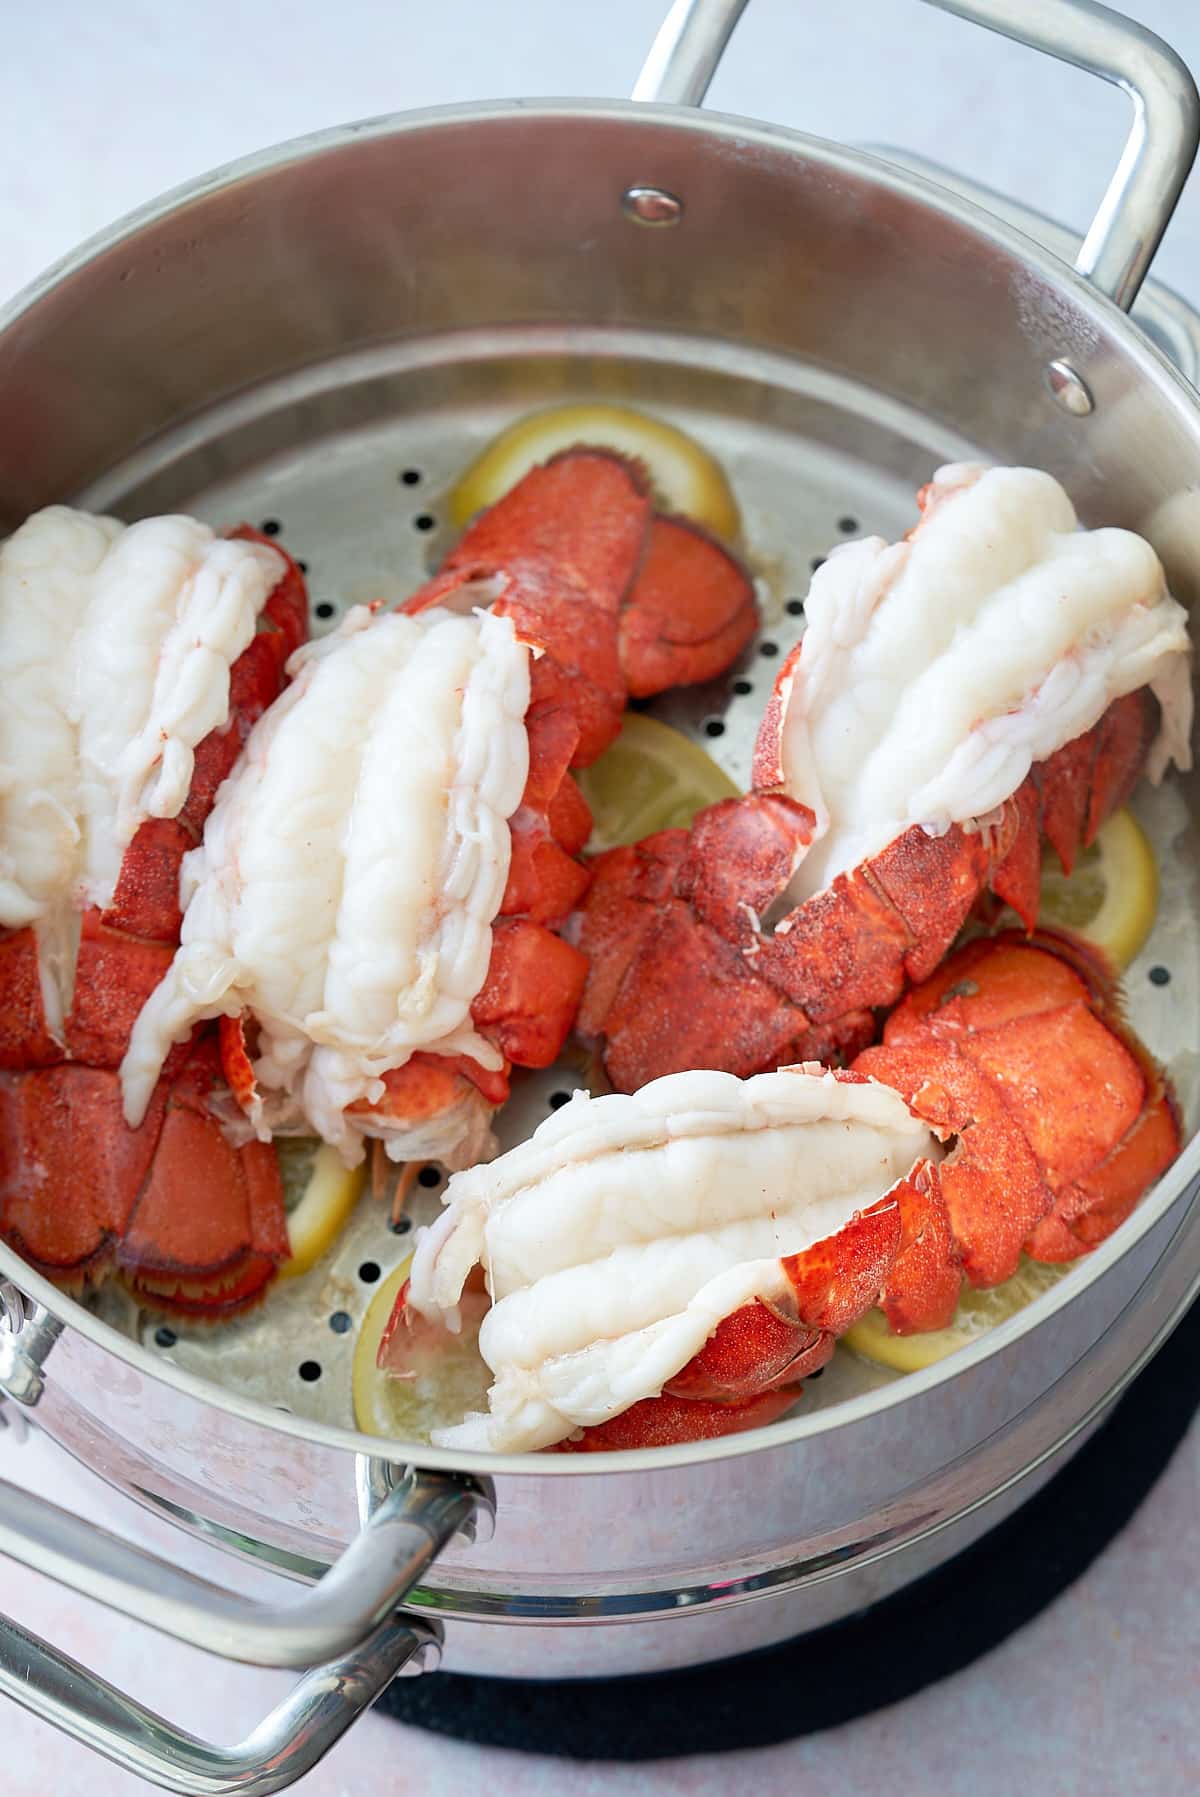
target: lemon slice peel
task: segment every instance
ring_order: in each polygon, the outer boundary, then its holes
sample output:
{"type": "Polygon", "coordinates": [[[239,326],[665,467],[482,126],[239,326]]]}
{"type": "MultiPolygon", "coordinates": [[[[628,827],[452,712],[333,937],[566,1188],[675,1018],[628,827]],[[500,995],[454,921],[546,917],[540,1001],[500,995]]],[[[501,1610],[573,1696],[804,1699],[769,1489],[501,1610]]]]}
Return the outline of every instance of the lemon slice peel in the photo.
{"type": "Polygon", "coordinates": [[[731,544],[740,536],[740,512],[727,476],[712,455],[682,429],[633,408],[609,403],[580,401],[548,408],[520,418],[490,442],[465,471],[448,495],[447,508],[452,523],[459,529],[505,494],[531,469],[559,453],[577,447],[608,449],[639,461],[647,472],[659,510],[691,518],[731,544]]]}
{"type": "Polygon", "coordinates": [[[617,738],[599,759],[576,776],[593,815],[593,832],[587,848],[592,853],[640,840],[663,829],[688,826],[697,811],[724,798],[738,796],[738,787],[700,746],[680,732],[645,714],[627,713],[617,738]]]}
{"type": "Polygon", "coordinates": [[[1039,920],[1071,931],[1101,950],[1119,972],[1134,960],[1150,934],[1158,908],[1159,878],[1154,850],[1134,814],[1123,807],[1106,820],[1091,845],[1081,851],[1070,876],[1065,875],[1056,854],[1048,848],[1043,856],[1039,920]]]}
{"type": "Polygon", "coordinates": [[[279,1269],[279,1279],[294,1279],[308,1272],[327,1253],[345,1225],[358,1202],[366,1182],[366,1166],[347,1168],[333,1147],[305,1139],[283,1139],[276,1143],[285,1190],[290,1257],[279,1269]]]}
{"type": "Polygon", "coordinates": [[[352,1371],[352,1394],[356,1426],[367,1434],[393,1440],[427,1442],[433,1428],[459,1422],[470,1410],[487,1409],[486,1393],[492,1376],[477,1350],[478,1328],[490,1303],[484,1292],[466,1290],[460,1305],[462,1328],[456,1335],[416,1317],[411,1324],[411,1337],[405,1348],[406,1372],[403,1377],[381,1370],[377,1364],[380,1348],[397,1300],[409,1276],[412,1258],[409,1254],[380,1286],[365,1314],[355,1348],[352,1371]]]}
{"type": "Polygon", "coordinates": [[[840,1343],[865,1359],[899,1372],[916,1372],[934,1364],[975,1341],[1055,1285],[1073,1263],[1049,1264],[1024,1258],[1017,1272],[1004,1283],[987,1289],[964,1288],[955,1317],[947,1328],[904,1335],[893,1334],[881,1309],[871,1310],[845,1333],[840,1343]]]}

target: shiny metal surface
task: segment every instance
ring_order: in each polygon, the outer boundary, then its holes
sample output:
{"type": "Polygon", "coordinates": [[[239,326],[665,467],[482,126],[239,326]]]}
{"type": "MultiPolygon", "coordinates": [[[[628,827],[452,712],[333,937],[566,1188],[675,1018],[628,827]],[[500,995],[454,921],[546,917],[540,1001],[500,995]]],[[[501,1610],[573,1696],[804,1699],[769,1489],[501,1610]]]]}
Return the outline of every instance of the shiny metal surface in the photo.
{"type": "Polygon", "coordinates": [[[1047,367],[1047,384],[1056,401],[1069,413],[1077,417],[1086,417],[1095,409],[1094,399],[1086,383],[1073,367],[1064,359],[1055,359],[1047,367]]]}
{"type": "MultiPolygon", "coordinates": [[[[923,1509],[898,1511],[890,1526],[823,1537],[817,1549],[785,1564],[751,1570],[742,1578],[723,1577],[718,1585],[682,1587],[677,1584],[634,1592],[612,1585],[602,1593],[581,1591],[570,1594],[517,1590],[469,1599],[467,1607],[452,1593],[418,1598],[440,1613],[530,1624],[691,1614],[719,1605],[723,1613],[752,1599],[787,1594],[806,1603],[823,1586],[838,1580],[839,1600],[844,1602],[847,1586],[867,1578],[876,1582],[886,1562],[895,1559],[907,1567],[911,1553],[937,1564],[941,1540],[971,1538],[1040,1484],[1043,1475],[1089,1434],[1165,1338],[1200,1291],[1200,1205],[1193,1205],[1163,1258],[1169,1262],[1152,1306],[1146,1303],[1147,1292],[1138,1293],[1099,1344],[1082,1357],[1056,1389],[1057,1403],[1020,1417],[988,1445],[998,1467],[1007,1462],[1020,1468],[976,1497],[964,1497],[961,1479],[932,1479],[922,1487],[923,1509]]],[[[291,1570],[307,1577],[320,1576],[321,1567],[294,1562],[291,1570]]]]}
{"type": "Polygon", "coordinates": [[[433,1473],[412,1473],[396,1480],[336,1562],[312,1589],[288,1604],[261,1604],[220,1588],[7,1482],[0,1479],[0,1553],[110,1608],[211,1652],[246,1663],[302,1669],[349,1654],[400,1605],[440,1552],[469,1519],[480,1497],[468,1482],[433,1473]]]}
{"type": "MultiPolygon", "coordinates": [[[[315,600],[332,606],[411,588],[442,541],[438,506],[456,472],[499,425],[540,402],[593,395],[643,403],[710,442],[734,479],[767,602],[766,639],[732,684],[671,701],[663,714],[693,730],[721,717],[720,757],[740,774],[774,659],[802,626],[789,606],[844,518],[893,534],[909,522],[912,491],[942,459],[973,453],[1044,466],[1064,480],[1087,522],[1125,523],[1155,538],[1182,598],[1200,590],[1193,498],[1200,482],[1197,398],[1156,348],[1174,333],[1196,353],[1195,321],[1166,303],[1154,344],[1051,252],[935,183],[866,155],[738,120],[637,105],[553,104],[452,110],[354,126],[256,157],[147,209],[56,270],[0,319],[0,396],[19,427],[0,439],[0,504],[8,521],[66,494],[131,515],[176,507],[283,520],[289,545],[310,562],[315,600]],[[621,199],[639,186],[672,195],[684,209],[677,230],[633,230],[621,199]],[[1065,361],[1095,398],[1089,418],[1062,410],[1044,383],[1052,361],[1065,361]]],[[[412,1610],[445,1618],[451,1667],[538,1677],[653,1669],[735,1653],[842,1616],[936,1564],[1019,1502],[1094,1424],[1185,1303],[1200,1266],[1196,1138],[1123,1230],[1034,1305],[946,1364],[898,1381],[839,1357],[786,1421],[753,1435],[652,1453],[489,1460],[497,1507],[492,1538],[450,1545],[407,1599],[412,1610]]],[[[317,1576],[359,1531],[364,1464],[479,1473],[461,1454],[366,1439],[346,1426],[348,1367],[326,1326],[333,1300],[359,1318],[370,1295],[349,1261],[322,1270],[294,1326],[326,1331],[320,1418],[291,1414],[302,1400],[249,1322],[240,1348],[130,1338],[49,1286],[0,1246],[0,1271],[62,1323],[33,1418],[102,1477],[196,1532],[300,1579],[317,1576]]],[[[1193,781],[1143,802],[1168,877],[1154,952],[1173,973],[1168,997],[1133,971],[1133,1019],[1171,1064],[1196,1128],[1200,881],[1193,781]]],[[[1184,98],[1160,136],[1162,66],[1152,40],[1129,77],[1146,90],[1149,133],[1117,177],[1124,202],[1135,203],[1164,144],[1176,143],[1151,212],[1109,209],[1090,270],[1127,298],[1166,220],[1190,153],[1184,98]]],[[[37,1656],[44,1713],[65,1721],[72,1674],[37,1656]]],[[[1020,6],[1048,31],[1070,16],[1111,34],[1102,8],[1020,6]]],[[[679,43],[688,18],[733,21],[729,5],[675,10],[679,43]]],[[[404,1252],[379,1224],[378,1266],[404,1252]]],[[[283,1788],[180,1783],[180,1790],[283,1788]]]]}
{"type": "Polygon", "coordinates": [[[62,1323],[49,1308],[23,1298],[16,1286],[10,1286],[6,1294],[0,1324],[0,1397],[31,1409],[38,1402],[44,1388],[43,1371],[47,1357],[61,1333],[62,1323]]]}
{"type": "MultiPolygon", "coordinates": [[[[1144,279],[1200,145],[1200,97],[1187,67],[1162,40],[1130,19],[1092,0],[928,0],[929,4],[1004,35],[1118,85],[1133,102],[1133,122],[1122,156],[1076,259],[1076,270],[1124,310],[1129,309],[1144,279]]],[[[645,102],[700,104],[747,0],[675,0],[639,77],[633,98],[645,102]]]]}
{"type": "Polygon", "coordinates": [[[0,1328],[15,1336],[25,1322],[25,1304],[21,1293],[10,1282],[0,1281],[0,1328]]]}
{"type": "MultiPolygon", "coordinates": [[[[1053,252],[1063,263],[1074,264],[1082,243],[1081,234],[992,189],[913,152],[888,144],[870,144],[863,146],[887,162],[905,168],[937,186],[959,195],[1053,252]]],[[[1194,389],[1200,384],[1200,318],[1187,302],[1152,279],[1142,286],[1130,312],[1134,322],[1194,389]]]]}
{"type": "Polygon", "coordinates": [[[1200,99],[1190,72],[1170,48],[1144,27],[1093,0],[932,0],[933,4],[1067,62],[1120,87],[1133,103],[1133,122],[1121,158],[1075,261],[1076,271],[1127,312],[1144,279],[1193,162],[1200,139],[1200,99]]]}
{"type": "Polygon", "coordinates": [[[192,1797],[263,1797],[289,1787],[308,1773],[398,1674],[436,1666],[437,1632],[421,1622],[387,1621],[341,1658],[312,1670],[243,1742],[233,1746],[210,1745],[175,1727],[88,1669],[9,1620],[0,1617],[0,1692],[129,1772],[163,1788],[192,1797]]]}
{"type": "Polygon", "coordinates": [[[730,38],[746,6],[748,0],[674,0],[631,92],[635,102],[700,106],[730,38]]]}
{"type": "MultiPolygon", "coordinates": [[[[447,1617],[451,1666],[547,1675],[685,1662],[729,1639],[746,1644],[780,1626],[773,1590],[797,1587],[786,1609],[791,1633],[840,1606],[859,1607],[889,1576],[905,1577],[905,1555],[890,1551],[985,1503],[1098,1411],[1171,1316],[1196,1275],[1200,1222],[1191,1211],[1186,1234],[1174,1237],[1175,1206],[1154,1231],[1119,1258],[1086,1300],[1060,1306],[1031,1332],[1026,1315],[998,1330],[990,1352],[968,1351],[951,1379],[944,1367],[743,1439],[720,1457],[692,1450],[609,1457],[607,1467],[495,1457],[496,1531],[489,1544],[448,1549],[409,1603],[447,1617]],[[749,1615],[736,1625],[678,1626],[706,1608],[724,1615],[744,1604],[749,1615]],[[596,1630],[587,1625],[624,1616],[659,1617],[653,1627],[596,1630]],[[527,1622],[521,1643],[494,1622],[527,1622]],[[544,1633],[549,1620],[575,1624],[544,1633]]],[[[114,1352],[71,1331],[51,1368],[64,1382],[43,1400],[52,1433],[104,1475],[184,1521],[206,1519],[241,1535],[244,1552],[262,1541],[296,1559],[328,1560],[359,1523],[354,1480],[361,1437],[284,1418],[264,1430],[255,1407],[188,1380],[189,1391],[138,1374],[131,1363],[139,1351],[121,1341],[122,1377],[114,1379],[114,1352]]]]}
{"type": "Polygon", "coordinates": [[[678,224],[683,218],[683,204],[677,197],[660,188],[641,186],[634,186],[627,190],[621,200],[622,209],[631,222],[650,227],[670,227],[678,224]]]}

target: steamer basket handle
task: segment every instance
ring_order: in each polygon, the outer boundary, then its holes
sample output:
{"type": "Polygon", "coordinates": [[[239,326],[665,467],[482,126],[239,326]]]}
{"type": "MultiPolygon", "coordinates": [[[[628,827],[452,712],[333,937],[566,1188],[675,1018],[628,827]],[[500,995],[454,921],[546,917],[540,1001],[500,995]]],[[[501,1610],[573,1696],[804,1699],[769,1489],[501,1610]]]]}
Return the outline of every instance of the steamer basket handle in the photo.
{"type": "Polygon", "coordinates": [[[336,1564],[297,1600],[283,1604],[261,1603],[227,1591],[15,1485],[0,1479],[0,1553],[120,1613],[212,1653],[244,1663],[303,1669],[348,1653],[395,1610],[444,1547],[488,1500],[477,1488],[444,1474],[411,1473],[391,1489],[336,1564]]]}
{"type": "Polygon", "coordinates": [[[396,1615],[397,1607],[453,1536],[492,1506],[481,1487],[440,1474],[414,1471],[386,1491],[341,1559],[302,1598],[287,1605],[260,1604],[222,1589],[0,1479],[0,1552],[136,1620],[233,1660],[306,1669],[298,1686],[241,1745],[211,1746],[176,1728],[58,1650],[0,1615],[0,1692],[132,1773],[189,1797],[265,1797],[302,1777],[405,1666],[418,1671],[439,1649],[438,1625],[396,1615]]]}
{"type": "Polygon", "coordinates": [[[130,1773],[183,1797],[264,1797],[287,1788],[306,1775],[395,1677],[405,1670],[424,1670],[426,1655],[437,1651],[438,1635],[425,1623],[393,1621],[384,1624],[350,1653],[312,1670],[242,1743],[227,1747],[208,1744],[177,1728],[66,1655],[7,1619],[0,1618],[0,1690],[41,1718],[130,1773]]]}
{"type": "MultiPolygon", "coordinates": [[[[1121,87],[1133,102],[1134,120],[1119,163],[1074,263],[1077,272],[1127,312],[1145,277],[1200,146],[1200,96],[1185,63],[1160,38],[1132,20],[1092,0],[926,0],[931,4],[1069,63],[1121,87]]],[[[634,100],[699,105],[748,0],[675,0],[634,87],[634,100]]]]}

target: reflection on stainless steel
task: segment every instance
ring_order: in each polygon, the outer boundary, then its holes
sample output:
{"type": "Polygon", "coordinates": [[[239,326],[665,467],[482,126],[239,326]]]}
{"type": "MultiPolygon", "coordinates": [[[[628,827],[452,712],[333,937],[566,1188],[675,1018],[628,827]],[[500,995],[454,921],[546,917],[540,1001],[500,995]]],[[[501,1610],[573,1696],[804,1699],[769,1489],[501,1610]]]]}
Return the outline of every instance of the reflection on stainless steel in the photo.
{"type": "MultiPolygon", "coordinates": [[[[1133,122],[1122,156],[1076,259],[1076,270],[1125,311],[1131,307],[1167,226],[1200,144],[1200,98],[1188,69],[1171,49],[1150,31],[1093,0],[928,0],[929,4],[1000,33],[1122,87],[1133,103],[1133,122]]],[[[675,0],[634,87],[635,101],[699,105],[704,96],[747,0],[675,0]]]]}
{"type": "MultiPolygon", "coordinates": [[[[1200,364],[1200,327],[1179,301],[1148,289],[1132,327],[1103,294],[1129,303],[1190,163],[1195,136],[1189,86],[1158,43],[1094,6],[977,0],[948,8],[1026,36],[1141,93],[1133,143],[1079,260],[1090,287],[1028,235],[918,174],[768,127],[643,104],[500,105],[378,121],[266,154],[146,209],[21,298],[0,321],[0,390],[8,416],[55,423],[0,438],[4,522],[66,495],[128,515],[183,508],[215,520],[276,518],[332,608],[412,589],[444,529],[416,531],[481,444],[519,412],[569,396],[632,400],[691,430],[728,468],[758,560],[768,624],[738,683],[670,697],[662,715],[694,733],[721,713],[720,760],[742,779],[773,659],[802,627],[788,605],[845,519],[893,537],[910,521],[912,491],[940,461],[974,454],[1043,466],[1063,481],[1086,521],[1178,528],[1200,478],[1200,411],[1163,347],[1190,373],[1200,364]],[[621,202],[635,180],[685,204],[680,229],[634,230],[621,202]],[[1059,405],[1045,383],[1055,361],[1094,399],[1091,418],[1059,405]],[[419,470],[419,507],[396,477],[419,470]]],[[[841,1354],[783,1424],[751,1436],[639,1454],[494,1459],[495,1528],[463,1456],[358,1436],[349,1426],[349,1338],[327,1327],[335,1309],[360,1318],[369,1298],[349,1245],[244,1324],[155,1348],[58,1292],[0,1245],[0,1275],[31,1299],[0,1328],[0,1387],[38,1401],[30,1416],[102,1477],[193,1532],[300,1580],[348,1557],[301,1605],[323,1607],[354,1574],[354,1601],[306,1638],[305,1654],[338,1655],[357,1628],[375,1635],[303,1683],[243,1748],[223,1753],[190,1741],[10,1624],[0,1624],[0,1687],[126,1766],[179,1790],[266,1792],[297,1778],[416,1648],[417,1627],[379,1620],[415,1576],[406,1606],[445,1619],[447,1663],[459,1669],[544,1677],[659,1669],[758,1647],[849,1613],[942,1561],[1017,1505],[1096,1423],[1191,1295],[1200,1237],[1197,1140],[1125,1226],[1035,1305],[944,1364],[899,1381],[841,1354]],[[300,1386],[295,1365],[307,1332],[320,1332],[321,1382],[300,1386]],[[473,1509],[483,1525],[436,1551],[473,1509]],[[409,1532],[428,1500],[429,1534],[409,1532]]],[[[223,1651],[298,1659],[293,1609],[250,1620],[237,1600],[0,1490],[7,1545],[70,1584],[223,1651]]],[[[1194,779],[1138,800],[1163,864],[1163,909],[1149,953],[1172,967],[1168,1000],[1134,964],[1133,1022],[1173,1067],[1193,1131],[1200,1097],[1200,867],[1194,779]]],[[[676,8],[638,97],[698,99],[741,7],[711,0],[676,8]]],[[[387,1270],[407,1247],[364,1209],[372,1259],[387,1270]]],[[[552,1088],[529,1081],[523,1101],[536,1110],[552,1088]]]]}
{"type": "Polygon", "coordinates": [[[470,1516],[476,1497],[466,1481],[424,1472],[399,1482],[381,1500],[334,1566],[300,1599],[281,1605],[256,1603],[218,1587],[6,1481],[0,1480],[0,1552],[115,1610],[211,1652],[250,1664],[303,1668],[347,1654],[396,1608],[470,1516]]]}
{"type": "Polygon", "coordinates": [[[18,1288],[9,1281],[0,1280],[0,1328],[14,1336],[19,1332],[25,1322],[25,1309],[24,1300],[18,1288]]]}
{"type": "Polygon", "coordinates": [[[700,106],[733,31],[745,9],[748,0],[674,0],[633,88],[632,97],[636,102],[700,106]]]}
{"type": "Polygon", "coordinates": [[[260,1797],[288,1788],[309,1771],[398,1674],[431,1669],[437,1664],[437,1633],[427,1624],[389,1620],[336,1661],[313,1669],[242,1743],[229,1747],[210,1745],[181,1730],[13,1622],[0,1617],[0,1692],[128,1771],[170,1791],[201,1797],[260,1797]]]}
{"type": "Polygon", "coordinates": [[[634,186],[626,190],[621,201],[623,211],[632,222],[651,227],[668,227],[676,225],[681,221],[684,211],[683,203],[677,196],[659,188],[642,186],[634,186]]]}
{"type": "Polygon", "coordinates": [[[0,1329],[0,1395],[28,1408],[37,1404],[44,1390],[43,1369],[50,1352],[62,1331],[63,1324],[49,1307],[24,1299],[16,1286],[8,1285],[5,1289],[3,1325],[0,1329]]]}
{"type": "Polygon", "coordinates": [[[1200,99],[1190,73],[1176,54],[1153,33],[1092,0],[930,0],[942,9],[972,20],[1120,86],[1133,101],[1134,119],[1122,156],[1076,260],[1076,270],[1125,311],[1132,305],[1172,214],[1200,142],[1200,99]]]}
{"type": "Polygon", "coordinates": [[[1047,367],[1047,384],[1056,401],[1068,412],[1077,417],[1087,417],[1094,409],[1094,399],[1086,383],[1066,359],[1054,359],[1047,367]]]}

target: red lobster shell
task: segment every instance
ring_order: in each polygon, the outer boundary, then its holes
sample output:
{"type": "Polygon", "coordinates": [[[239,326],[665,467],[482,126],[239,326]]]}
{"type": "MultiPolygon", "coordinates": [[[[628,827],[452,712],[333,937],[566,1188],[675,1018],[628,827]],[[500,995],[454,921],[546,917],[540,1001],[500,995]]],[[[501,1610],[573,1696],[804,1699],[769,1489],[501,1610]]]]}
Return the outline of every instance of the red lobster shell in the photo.
{"type": "Polygon", "coordinates": [[[214,1031],[172,1053],[140,1129],[125,1125],[117,1072],[135,1017],[171,961],[180,928],[179,879],[182,856],[198,842],[205,819],[254,722],[282,689],[286,659],[307,635],[307,597],[302,573],[277,544],[244,525],[230,535],[266,544],[284,559],[286,569],[263,606],[256,635],[230,668],[228,723],[198,743],[188,797],[177,817],[143,822],[125,853],[109,907],[83,914],[72,1006],[60,1038],[48,1026],[41,997],[37,944],[31,927],[0,934],[0,1233],[40,1271],[69,1284],[95,1283],[114,1267],[152,1301],[202,1313],[234,1309],[256,1297],[289,1251],[281,1185],[273,1151],[260,1144],[231,1147],[210,1105],[223,1086],[214,1031]]]}

